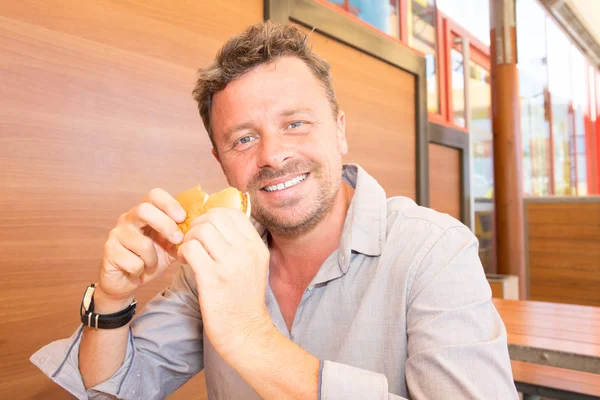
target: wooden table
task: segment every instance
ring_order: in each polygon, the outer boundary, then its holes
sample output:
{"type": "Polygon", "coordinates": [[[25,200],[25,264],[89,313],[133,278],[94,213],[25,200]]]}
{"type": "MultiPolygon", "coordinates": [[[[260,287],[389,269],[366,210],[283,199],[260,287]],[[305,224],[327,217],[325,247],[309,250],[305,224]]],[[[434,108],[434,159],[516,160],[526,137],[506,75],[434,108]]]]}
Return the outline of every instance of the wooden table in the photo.
{"type": "Polygon", "coordinates": [[[600,308],[594,307],[520,300],[495,299],[493,301],[506,326],[514,378],[518,389],[529,398],[540,395],[560,399],[600,399],[600,308]]]}

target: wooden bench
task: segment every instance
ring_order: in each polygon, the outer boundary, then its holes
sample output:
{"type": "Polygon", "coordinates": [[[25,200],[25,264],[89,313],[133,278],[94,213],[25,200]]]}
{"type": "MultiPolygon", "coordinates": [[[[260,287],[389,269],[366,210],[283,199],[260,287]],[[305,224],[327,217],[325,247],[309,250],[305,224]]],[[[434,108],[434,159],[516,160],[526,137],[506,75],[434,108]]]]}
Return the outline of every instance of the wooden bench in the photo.
{"type": "Polygon", "coordinates": [[[559,399],[600,399],[600,308],[584,306],[517,300],[492,299],[505,324],[508,335],[508,341],[515,382],[518,390],[525,394],[526,399],[544,396],[559,399]]]}
{"type": "Polygon", "coordinates": [[[511,362],[514,380],[518,391],[524,393],[524,400],[539,398],[538,396],[548,397],[553,399],[578,400],[583,400],[600,399],[600,375],[591,373],[513,360],[511,362]]]}

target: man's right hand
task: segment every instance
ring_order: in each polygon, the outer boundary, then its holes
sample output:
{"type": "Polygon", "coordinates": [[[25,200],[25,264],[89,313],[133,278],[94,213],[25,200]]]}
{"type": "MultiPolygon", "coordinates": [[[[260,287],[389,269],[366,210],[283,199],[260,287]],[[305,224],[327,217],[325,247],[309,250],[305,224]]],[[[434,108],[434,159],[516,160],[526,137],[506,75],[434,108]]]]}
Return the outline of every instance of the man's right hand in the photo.
{"type": "Polygon", "coordinates": [[[162,189],[153,189],[148,193],[143,202],[120,216],[115,227],[111,230],[104,246],[98,288],[94,297],[95,311],[101,314],[117,312],[130,304],[137,288],[159,277],[177,258],[176,245],[182,242],[184,235],[176,224],[185,221],[186,212],[176,199],[162,189]]]}

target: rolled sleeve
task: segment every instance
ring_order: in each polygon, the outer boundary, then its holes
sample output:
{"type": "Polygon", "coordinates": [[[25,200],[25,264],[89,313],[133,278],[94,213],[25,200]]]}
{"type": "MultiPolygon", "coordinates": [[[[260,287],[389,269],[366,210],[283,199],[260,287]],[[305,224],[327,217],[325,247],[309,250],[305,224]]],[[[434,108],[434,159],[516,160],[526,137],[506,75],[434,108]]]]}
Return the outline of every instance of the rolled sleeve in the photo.
{"type": "Polygon", "coordinates": [[[130,369],[133,356],[132,335],[130,330],[125,359],[122,365],[111,378],[86,390],[79,371],[78,355],[84,326],[82,325],[70,338],[56,341],[45,346],[30,357],[30,361],[55,382],[69,392],[78,399],[111,399],[119,397],[119,391],[130,369]]]}
{"type": "Polygon", "coordinates": [[[58,340],[44,347],[30,357],[30,361],[55,382],[76,397],[80,399],[161,399],[167,397],[203,368],[203,342],[202,338],[203,326],[194,281],[193,272],[189,266],[183,264],[175,275],[171,285],[147,304],[131,325],[124,362],[111,378],[85,390],[79,369],[79,348],[83,331],[83,325],[68,339],[58,340]]]}
{"type": "Polygon", "coordinates": [[[388,393],[388,382],[385,375],[344,364],[326,360],[322,365],[321,378],[319,391],[321,400],[364,399],[382,400],[405,399],[394,394],[388,393]]]}

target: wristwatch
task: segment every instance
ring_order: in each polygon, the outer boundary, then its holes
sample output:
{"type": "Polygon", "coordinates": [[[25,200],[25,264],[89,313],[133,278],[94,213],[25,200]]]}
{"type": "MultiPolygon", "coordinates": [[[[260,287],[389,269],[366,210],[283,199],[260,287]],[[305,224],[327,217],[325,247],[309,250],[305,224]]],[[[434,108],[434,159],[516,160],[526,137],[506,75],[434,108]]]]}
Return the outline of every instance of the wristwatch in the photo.
{"type": "Polygon", "coordinates": [[[93,283],[85,290],[80,308],[81,322],[88,327],[100,329],[114,329],[124,326],[130,322],[135,314],[136,311],[137,301],[133,301],[127,308],[112,314],[98,314],[94,313],[94,300],[93,296],[97,285],[93,283]]]}

